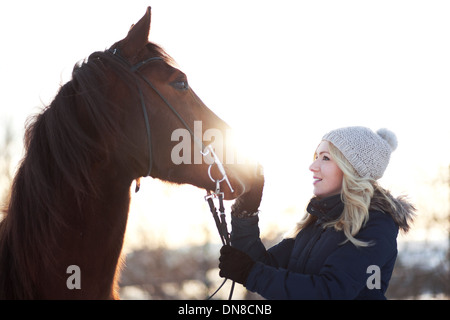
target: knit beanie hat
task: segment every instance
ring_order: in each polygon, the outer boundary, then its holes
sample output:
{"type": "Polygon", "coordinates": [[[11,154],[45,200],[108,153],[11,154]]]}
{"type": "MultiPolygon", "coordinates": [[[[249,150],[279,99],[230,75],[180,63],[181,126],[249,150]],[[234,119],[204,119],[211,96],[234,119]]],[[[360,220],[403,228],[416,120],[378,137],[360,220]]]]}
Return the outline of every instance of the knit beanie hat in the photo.
{"type": "Polygon", "coordinates": [[[360,177],[369,177],[376,180],[382,177],[386,169],[390,159],[391,152],[397,148],[397,139],[395,134],[391,131],[384,128],[378,130],[375,134],[371,129],[364,127],[356,126],[354,127],[346,127],[334,130],[324,135],[322,139],[330,142],[341,151],[344,156],[350,163],[360,177]]]}

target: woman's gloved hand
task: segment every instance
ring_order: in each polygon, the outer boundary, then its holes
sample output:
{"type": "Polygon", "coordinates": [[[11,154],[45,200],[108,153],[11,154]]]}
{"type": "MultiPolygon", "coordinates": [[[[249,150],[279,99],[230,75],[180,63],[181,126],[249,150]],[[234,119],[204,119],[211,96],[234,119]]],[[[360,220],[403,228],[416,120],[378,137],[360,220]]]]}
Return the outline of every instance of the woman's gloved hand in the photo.
{"type": "Polygon", "coordinates": [[[219,265],[220,270],[219,274],[220,276],[234,281],[243,285],[245,285],[247,279],[249,274],[255,263],[253,259],[245,253],[239,250],[228,245],[224,245],[220,251],[221,255],[219,259],[220,262],[219,265]]]}
{"type": "Polygon", "coordinates": [[[231,208],[231,212],[232,216],[240,218],[251,216],[258,212],[259,207],[261,202],[264,185],[263,167],[258,164],[256,168],[254,180],[249,191],[243,194],[237,198],[231,208]]]}

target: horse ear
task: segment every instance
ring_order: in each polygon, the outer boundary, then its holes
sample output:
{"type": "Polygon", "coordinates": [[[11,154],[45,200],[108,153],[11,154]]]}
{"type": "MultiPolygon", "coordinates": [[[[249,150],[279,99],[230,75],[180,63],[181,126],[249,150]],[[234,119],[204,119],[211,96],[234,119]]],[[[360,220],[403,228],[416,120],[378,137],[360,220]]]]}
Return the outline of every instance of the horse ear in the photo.
{"type": "Polygon", "coordinates": [[[148,7],[144,15],[137,23],[132,25],[126,37],[121,42],[121,50],[125,56],[130,57],[139,51],[148,43],[148,39],[150,30],[151,18],[151,7],[148,7]]]}

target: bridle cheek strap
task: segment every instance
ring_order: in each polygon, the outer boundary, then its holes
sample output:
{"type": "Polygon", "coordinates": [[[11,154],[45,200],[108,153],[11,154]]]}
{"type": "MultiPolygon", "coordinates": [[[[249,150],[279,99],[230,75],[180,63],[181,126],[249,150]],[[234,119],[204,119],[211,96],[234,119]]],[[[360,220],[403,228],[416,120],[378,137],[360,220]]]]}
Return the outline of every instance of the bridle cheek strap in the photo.
{"type": "MultiPolygon", "coordinates": [[[[153,163],[152,158],[152,154],[151,131],[150,126],[149,119],[142,90],[140,86],[138,85],[139,96],[140,98],[142,109],[144,116],[145,125],[146,129],[148,146],[148,154],[149,158],[148,171],[145,177],[150,175],[152,168],[153,163]]],[[[139,191],[138,189],[136,192],[139,191]]]]}
{"type": "MultiPolygon", "coordinates": [[[[136,85],[138,89],[139,97],[145,123],[147,137],[148,151],[149,162],[148,165],[148,171],[143,177],[150,176],[152,170],[153,164],[152,155],[151,130],[150,125],[149,118],[146,106],[143,92],[136,77],[136,85]]],[[[109,52],[116,57],[126,65],[130,67],[130,72],[135,73],[139,68],[143,66],[147,63],[153,61],[164,60],[160,57],[152,57],[136,64],[132,66],[130,66],[129,62],[121,56],[118,49],[110,49],[109,52]]],[[[136,187],[135,192],[138,192],[140,188],[140,182],[138,178],[136,181],[136,187]]],[[[144,77],[138,73],[142,78],[144,77]]]]}

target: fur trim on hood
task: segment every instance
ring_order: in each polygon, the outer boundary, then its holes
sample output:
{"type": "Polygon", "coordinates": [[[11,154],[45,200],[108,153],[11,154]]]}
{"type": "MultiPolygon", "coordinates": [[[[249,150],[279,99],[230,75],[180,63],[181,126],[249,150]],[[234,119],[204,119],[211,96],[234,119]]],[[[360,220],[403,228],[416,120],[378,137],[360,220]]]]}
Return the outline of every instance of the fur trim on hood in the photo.
{"type": "Polygon", "coordinates": [[[409,230],[416,214],[415,215],[416,208],[408,200],[406,196],[401,196],[394,198],[389,191],[385,190],[381,191],[377,189],[374,193],[369,209],[374,210],[381,211],[390,214],[396,223],[403,232],[407,233],[409,230]]]}

